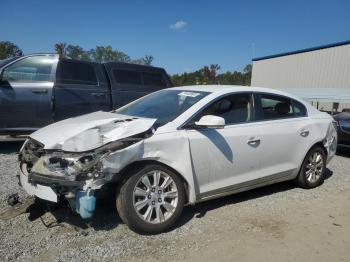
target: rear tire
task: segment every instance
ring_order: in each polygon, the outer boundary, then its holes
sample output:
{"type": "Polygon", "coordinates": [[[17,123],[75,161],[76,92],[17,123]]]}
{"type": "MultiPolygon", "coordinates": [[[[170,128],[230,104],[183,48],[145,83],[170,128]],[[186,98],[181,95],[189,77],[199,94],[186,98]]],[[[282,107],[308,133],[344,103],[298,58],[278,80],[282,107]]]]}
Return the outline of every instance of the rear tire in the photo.
{"type": "Polygon", "coordinates": [[[185,192],[183,183],[180,177],[171,170],[161,165],[152,164],[142,167],[134,172],[121,187],[119,192],[116,197],[116,206],[120,217],[125,224],[132,230],[138,233],[157,234],[168,230],[180,216],[185,202],[185,192]]]}
{"type": "Polygon", "coordinates": [[[326,155],[322,147],[316,146],[310,149],[305,158],[302,165],[298,175],[296,179],[296,183],[301,187],[307,189],[314,188],[322,184],[324,181],[326,166],[326,155]]]}

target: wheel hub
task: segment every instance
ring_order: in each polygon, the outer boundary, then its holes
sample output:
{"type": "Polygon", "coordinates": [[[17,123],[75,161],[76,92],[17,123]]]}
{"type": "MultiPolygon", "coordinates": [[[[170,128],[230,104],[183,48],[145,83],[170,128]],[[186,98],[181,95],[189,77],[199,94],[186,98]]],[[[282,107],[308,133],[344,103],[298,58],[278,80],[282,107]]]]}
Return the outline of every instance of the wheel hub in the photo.
{"type": "Polygon", "coordinates": [[[305,171],[306,178],[308,182],[313,183],[317,182],[320,178],[323,172],[324,165],[322,153],[316,152],[309,157],[305,171]]]}
{"type": "Polygon", "coordinates": [[[173,214],[177,206],[178,200],[178,194],[176,185],[174,181],[171,176],[159,170],[155,170],[146,174],[142,176],[136,184],[134,188],[133,199],[133,204],[136,212],[140,218],[146,222],[156,224],[161,223],[170,218],[173,214]]]}

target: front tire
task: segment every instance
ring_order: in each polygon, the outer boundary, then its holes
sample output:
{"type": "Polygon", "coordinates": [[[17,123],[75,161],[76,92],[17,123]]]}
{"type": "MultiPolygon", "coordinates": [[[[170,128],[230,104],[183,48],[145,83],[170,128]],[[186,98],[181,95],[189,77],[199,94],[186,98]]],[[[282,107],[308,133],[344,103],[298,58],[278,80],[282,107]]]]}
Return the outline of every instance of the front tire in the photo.
{"type": "Polygon", "coordinates": [[[314,188],[322,184],[324,181],[326,166],[326,155],[323,149],[319,146],[315,146],[308,152],[303,162],[302,166],[296,179],[296,183],[301,187],[307,189],[314,188]]]}
{"type": "Polygon", "coordinates": [[[138,233],[155,234],[165,231],[171,227],[179,217],[182,211],[185,201],[185,194],[183,182],[180,177],[171,170],[161,165],[147,165],[135,171],[121,187],[116,200],[116,204],[119,215],[122,220],[129,228],[138,233]]]}

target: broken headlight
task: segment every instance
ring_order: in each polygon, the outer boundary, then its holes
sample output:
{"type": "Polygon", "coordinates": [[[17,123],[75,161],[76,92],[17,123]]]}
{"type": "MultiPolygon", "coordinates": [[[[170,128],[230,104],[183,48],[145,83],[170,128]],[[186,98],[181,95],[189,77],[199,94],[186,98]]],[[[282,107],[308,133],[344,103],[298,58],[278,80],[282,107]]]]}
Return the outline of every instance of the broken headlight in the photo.
{"type": "Polygon", "coordinates": [[[39,158],[31,170],[32,172],[46,175],[63,176],[77,176],[79,175],[85,177],[98,177],[100,173],[101,167],[101,159],[105,156],[112,152],[126,147],[129,145],[129,141],[115,141],[93,151],[95,152],[78,154],[58,152],[45,155],[39,158]]]}
{"type": "Polygon", "coordinates": [[[92,176],[99,171],[99,165],[98,164],[101,158],[101,155],[95,154],[80,156],[72,155],[56,154],[51,155],[47,155],[40,158],[35,164],[32,169],[32,173],[33,172],[46,175],[65,176],[72,176],[83,175],[92,176]]]}

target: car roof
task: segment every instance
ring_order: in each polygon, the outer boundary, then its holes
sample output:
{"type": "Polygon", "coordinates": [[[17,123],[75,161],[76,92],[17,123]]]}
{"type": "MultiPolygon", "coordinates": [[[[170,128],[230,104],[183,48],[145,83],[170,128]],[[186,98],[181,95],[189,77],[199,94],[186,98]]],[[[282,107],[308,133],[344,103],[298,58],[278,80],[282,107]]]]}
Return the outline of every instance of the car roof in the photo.
{"type": "Polygon", "coordinates": [[[307,108],[308,114],[316,114],[321,113],[317,109],[313,107],[310,103],[299,97],[289,93],[275,89],[266,88],[260,87],[245,86],[235,85],[194,85],[192,86],[186,86],[167,88],[171,90],[196,91],[209,92],[212,94],[210,95],[219,96],[224,95],[229,93],[240,92],[257,92],[273,94],[284,96],[291,98],[303,104],[307,108]]]}
{"type": "Polygon", "coordinates": [[[233,92],[262,92],[275,94],[287,96],[293,98],[299,99],[293,95],[279,90],[267,88],[259,87],[246,86],[234,85],[195,85],[191,86],[185,86],[169,88],[175,90],[193,91],[197,91],[215,93],[219,93],[221,94],[233,92]]]}
{"type": "Polygon", "coordinates": [[[116,67],[120,69],[127,69],[139,71],[146,71],[159,72],[163,72],[165,71],[164,68],[152,66],[150,65],[145,65],[135,64],[123,62],[106,62],[101,64],[111,67],[115,66],[116,67]]]}

